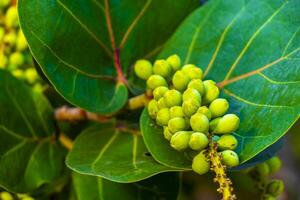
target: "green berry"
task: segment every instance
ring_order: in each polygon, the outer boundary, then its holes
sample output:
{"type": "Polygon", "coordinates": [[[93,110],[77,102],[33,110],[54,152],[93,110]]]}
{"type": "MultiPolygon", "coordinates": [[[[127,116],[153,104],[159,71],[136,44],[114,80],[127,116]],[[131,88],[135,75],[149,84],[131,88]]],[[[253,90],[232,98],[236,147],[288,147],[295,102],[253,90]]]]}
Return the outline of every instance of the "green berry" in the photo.
{"type": "Polygon", "coordinates": [[[168,124],[168,122],[170,119],[169,109],[168,108],[164,108],[162,109],[157,112],[156,123],[161,126],[167,126],[168,124]]]}
{"type": "Polygon", "coordinates": [[[205,115],[200,113],[195,113],[197,114],[192,115],[190,119],[190,124],[193,131],[204,132],[202,133],[207,133],[209,129],[209,121],[208,119],[205,115]]]}
{"type": "Polygon", "coordinates": [[[194,79],[190,81],[188,85],[188,88],[192,88],[197,90],[201,95],[204,95],[205,90],[204,85],[201,79],[194,79]]]}
{"type": "Polygon", "coordinates": [[[227,100],[222,98],[218,98],[211,102],[211,103],[209,107],[210,110],[212,115],[212,118],[220,117],[224,115],[228,110],[229,106],[229,104],[227,100]]]}
{"type": "Polygon", "coordinates": [[[157,113],[159,111],[158,104],[156,100],[152,99],[148,104],[148,112],[150,116],[152,119],[156,119],[157,113]]]}
{"type": "Polygon", "coordinates": [[[229,167],[233,167],[239,165],[239,158],[238,156],[234,151],[230,150],[225,150],[221,152],[220,153],[222,157],[222,160],[223,164],[224,164],[229,167]]]}
{"type": "Polygon", "coordinates": [[[269,183],[268,184],[266,188],[266,192],[272,195],[273,196],[277,197],[278,196],[284,191],[284,184],[282,180],[273,180],[269,183]]]}
{"type": "Polygon", "coordinates": [[[185,90],[190,81],[190,79],[185,73],[180,70],[176,72],[175,73],[172,79],[173,86],[178,90],[181,91],[185,90]]]}
{"type": "Polygon", "coordinates": [[[208,159],[207,159],[205,154],[205,150],[202,150],[198,155],[194,157],[192,164],[192,167],[193,171],[201,175],[205,174],[206,173],[210,170],[210,163],[208,159]]]}
{"type": "Polygon", "coordinates": [[[0,54],[0,69],[2,69],[6,67],[8,61],[6,60],[8,60],[6,56],[4,54],[0,54]]]}
{"type": "Polygon", "coordinates": [[[135,65],[134,66],[135,74],[140,78],[146,80],[152,75],[152,64],[148,61],[143,59],[141,60],[136,61],[135,65]]]}
{"type": "Polygon", "coordinates": [[[0,41],[2,41],[5,35],[5,29],[4,28],[0,26],[0,41]]]}
{"type": "Polygon", "coordinates": [[[153,92],[153,96],[155,100],[159,100],[160,98],[164,96],[165,93],[169,90],[168,88],[164,86],[160,86],[160,87],[155,88],[153,92]]]}
{"type": "Polygon", "coordinates": [[[197,100],[191,99],[188,100],[183,102],[182,106],[183,112],[187,118],[188,117],[189,117],[196,113],[199,107],[200,107],[200,103],[197,100]]]}
{"type": "Polygon", "coordinates": [[[269,194],[264,194],[261,196],[261,200],[276,200],[276,197],[273,196],[269,194]]]}
{"type": "Polygon", "coordinates": [[[240,120],[238,116],[234,114],[226,114],[220,119],[215,129],[213,129],[213,132],[217,134],[228,134],[233,132],[237,130],[238,129],[240,120]]]}
{"type": "Polygon", "coordinates": [[[189,131],[178,131],[180,132],[176,132],[172,137],[170,143],[171,147],[179,151],[189,148],[188,147],[191,134],[191,132],[189,131]]]}
{"type": "Polygon", "coordinates": [[[204,114],[210,121],[211,119],[211,113],[209,109],[205,106],[201,106],[197,111],[197,113],[199,113],[204,114]]]}
{"type": "Polygon", "coordinates": [[[24,76],[24,71],[19,69],[16,69],[12,71],[12,75],[17,78],[24,78],[25,74],[24,76]]]}
{"type": "Polygon", "coordinates": [[[4,9],[5,8],[11,4],[11,0],[1,0],[0,3],[0,9],[4,9]]]}
{"type": "Polygon", "coordinates": [[[204,133],[199,132],[195,132],[191,135],[189,143],[189,147],[194,150],[201,150],[208,146],[209,141],[207,137],[204,133]]]}
{"type": "Polygon", "coordinates": [[[204,104],[208,104],[210,103],[217,98],[218,98],[219,94],[219,88],[214,84],[216,83],[210,80],[207,80],[203,82],[205,90],[205,92],[203,98],[203,102],[204,104]]]}
{"type": "Polygon", "coordinates": [[[181,65],[181,61],[180,57],[176,54],[169,56],[166,61],[170,64],[174,72],[180,69],[181,65]]]}
{"type": "Polygon", "coordinates": [[[183,72],[187,74],[187,76],[191,79],[202,79],[203,72],[202,71],[202,70],[194,65],[190,64],[186,64],[188,65],[184,65],[182,69],[183,72]]]}
{"type": "Polygon", "coordinates": [[[171,75],[172,69],[172,68],[169,63],[165,60],[156,60],[153,67],[153,73],[161,76],[165,78],[167,78],[171,75]]]}
{"type": "Polygon", "coordinates": [[[157,101],[158,108],[160,109],[164,108],[168,108],[168,107],[165,102],[164,98],[163,97],[161,98],[157,101]]]}
{"type": "Polygon", "coordinates": [[[179,106],[182,104],[182,94],[178,91],[174,89],[170,90],[168,90],[164,95],[164,99],[166,104],[168,107],[179,106]]]}
{"type": "Polygon", "coordinates": [[[210,131],[214,131],[216,128],[218,124],[221,119],[221,117],[217,118],[216,118],[210,121],[210,124],[209,127],[210,125],[209,129],[210,131]]]}
{"type": "Polygon", "coordinates": [[[270,172],[268,165],[265,163],[262,163],[258,164],[255,168],[257,172],[261,178],[265,179],[269,176],[270,172]]]}
{"type": "Polygon", "coordinates": [[[181,106],[174,106],[170,108],[170,118],[180,117],[184,117],[184,115],[183,110],[181,106]]]}
{"type": "Polygon", "coordinates": [[[34,198],[27,196],[21,199],[22,200],[34,200],[34,198]]]}
{"type": "Polygon", "coordinates": [[[201,106],[201,96],[199,92],[195,89],[191,88],[189,88],[185,90],[182,96],[183,101],[188,101],[186,100],[192,99],[197,100],[200,104],[201,106]]]}
{"type": "Polygon", "coordinates": [[[236,138],[232,135],[222,135],[218,141],[217,140],[218,148],[221,150],[234,150],[237,146],[238,142],[236,138]]]}
{"type": "Polygon", "coordinates": [[[282,163],[279,157],[275,156],[266,161],[267,165],[268,165],[270,170],[270,174],[273,174],[279,171],[281,167],[282,163]]]}
{"type": "Polygon", "coordinates": [[[10,6],[6,12],[5,17],[5,25],[9,28],[17,27],[18,25],[18,14],[16,6],[11,6],[11,8],[10,6]]]}
{"type": "Polygon", "coordinates": [[[164,132],[163,132],[165,139],[170,140],[172,136],[172,134],[169,129],[168,126],[164,126],[163,129],[164,127],[164,132]]]}
{"type": "Polygon", "coordinates": [[[171,118],[168,123],[168,127],[171,133],[174,133],[179,131],[183,131],[186,127],[186,122],[184,118],[180,117],[174,117],[176,118],[171,118]]]}
{"type": "Polygon", "coordinates": [[[33,90],[34,92],[38,93],[42,93],[44,89],[42,85],[40,83],[36,83],[35,85],[34,83],[33,90]]]}
{"type": "Polygon", "coordinates": [[[0,193],[0,199],[3,200],[13,200],[14,199],[12,195],[8,192],[4,191],[3,191],[1,192],[0,193]]]}
{"type": "Polygon", "coordinates": [[[168,85],[166,81],[162,76],[158,75],[151,75],[147,80],[147,85],[150,89],[154,90],[156,88],[160,86],[163,86],[168,87],[168,85]]]}
{"type": "Polygon", "coordinates": [[[35,69],[36,68],[30,68],[26,69],[25,73],[25,77],[30,84],[34,83],[38,78],[38,75],[35,69]]]}
{"type": "Polygon", "coordinates": [[[16,46],[18,51],[22,51],[26,49],[27,47],[27,42],[25,37],[22,31],[20,30],[22,29],[20,29],[17,36],[16,46]]]}
{"type": "Polygon", "coordinates": [[[3,39],[4,43],[12,47],[15,45],[17,38],[17,36],[15,32],[14,31],[10,31],[9,33],[5,35],[3,39]]]}
{"type": "Polygon", "coordinates": [[[24,56],[19,52],[15,52],[11,54],[9,58],[9,62],[10,64],[18,67],[24,64],[24,56]]]}

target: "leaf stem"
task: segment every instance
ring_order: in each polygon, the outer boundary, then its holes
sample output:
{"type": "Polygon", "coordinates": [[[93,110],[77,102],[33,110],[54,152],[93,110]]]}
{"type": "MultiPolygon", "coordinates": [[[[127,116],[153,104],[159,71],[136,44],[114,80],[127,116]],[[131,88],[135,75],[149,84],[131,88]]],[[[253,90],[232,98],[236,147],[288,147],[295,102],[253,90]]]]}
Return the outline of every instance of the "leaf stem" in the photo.
{"type": "Polygon", "coordinates": [[[73,146],[73,142],[72,139],[69,138],[69,137],[62,133],[60,133],[59,136],[59,140],[60,142],[66,149],[71,150],[73,146]]]}

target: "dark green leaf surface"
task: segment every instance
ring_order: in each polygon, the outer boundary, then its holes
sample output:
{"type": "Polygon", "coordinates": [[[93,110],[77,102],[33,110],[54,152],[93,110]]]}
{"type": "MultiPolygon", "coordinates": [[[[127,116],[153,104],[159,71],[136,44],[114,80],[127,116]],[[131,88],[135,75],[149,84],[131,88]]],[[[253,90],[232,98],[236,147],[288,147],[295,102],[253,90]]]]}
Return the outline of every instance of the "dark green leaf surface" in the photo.
{"type": "Polygon", "coordinates": [[[75,141],[73,148],[67,157],[66,163],[68,167],[77,172],[83,174],[98,176],[112,181],[125,183],[138,181],[165,171],[175,171],[177,170],[163,165],[156,162],[149,153],[143,142],[143,140],[139,132],[120,126],[121,127],[116,126],[115,121],[110,121],[112,122],[104,123],[88,128],[79,135],[75,141]]]}
{"type": "Polygon", "coordinates": [[[83,175],[77,173],[73,173],[73,184],[76,196],[78,200],[113,200],[117,199],[128,200],[136,200],[141,199],[146,200],[161,199],[172,200],[176,199],[179,188],[179,178],[178,173],[166,173],[160,174],[143,181],[133,183],[125,184],[117,183],[98,177],[83,175]]]}
{"type": "Polygon", "coordinates": [[[54,139],[55,135],[53,119],[53,111],[47,100],[40,94],[32,92],[30,88],[20,81],[15,79],[7,72],[0,70],[0,121],[0,185],[8,190],[16,192],[28,192],[33,190],[43,184],[51,182],[61,176],[64,168],[64,161],[65,151],[54,139]]]}
{"type": "MultiPolygon", "coordinates": [[[[206,79],[212,79],[216,81],[221,89],[221,96],[228,99],[230,103],[230,113],[236,113],[241,119],[240,127],[237,132],[239,143],[238,151],[242,164],[281,138],[299,117],[300,109],[300,17],[300,5],[298,0],[263,0],[259,1],[249,0],[211,0],[187,18],[167,44],[160,57],[164,57],[177,52],[185,63],[194,63],[203,69],[206,79]]],[[[156,141],[158,146],[147,145],[154,158],[161,158],[160,162],[170,166],[169,160],[178,158],[178,153],[167,159],[159,157],[161,152],[164,148],[165,141],[156,141]]],[[[146,139],[151,137],[145,134],[153,134],[158,131],[145,122],[148,118],[144,114],[142,119],[143,129],[147,130],[144,134],[146,139]]],[[[172,167],[185,167],[184,159],[172,167]]],[[[158,138],[145,142],[149,144],[158,138]]]]}
{"type": "Polygon", "coordinates": [[[127,100],[128,92],[124,83],[117,79],[117,69],[122,70],[124,75],[128,76],[127,72],[131,70],[130,66],[138,59],[144,57],[151,57],[155,55],[186,15],[199,5],[197,0],[179,0],[175,2],[171,0],[162,1],[158,0],[109,0],[81,0],[77,1],[61,0],[20,0],[18,4],[19,9],[20,23],[28,42],[33,55],[48,78],[59,92],[63,96],[72,103],[93,112],[107,114],[115,112],[122,108],[127,100]],[[110,13],[110,23],[106,22],[110,13]],[[120,56],[120,66],[116,58],[120,56]],[[115,46],[111,41],[114,37],[115,46]],[[104,3],[108,2],[109,7],[104,3]]]}

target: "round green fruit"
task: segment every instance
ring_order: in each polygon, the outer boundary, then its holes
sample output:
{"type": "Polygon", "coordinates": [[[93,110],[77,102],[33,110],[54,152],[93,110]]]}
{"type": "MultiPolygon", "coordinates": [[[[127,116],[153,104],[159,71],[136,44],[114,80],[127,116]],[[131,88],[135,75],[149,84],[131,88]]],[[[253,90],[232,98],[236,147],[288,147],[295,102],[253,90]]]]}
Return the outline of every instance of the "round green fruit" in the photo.
{"type": "Polygon", "coordinates": [[[282,163],[279,157],[275,156],[266,161],[267,165],[268,165],[270,170],[270,174],[273,174],[279,171],[282,165],[282,163]]]}
{"type": "Polygon", "coordinates": [[[179,151],[189,148],[188,147],[191,134],[191,132],[189,131],[178,131],[180,132],[176,132],[172,137],[170,143],[171,147],[179,151]]]}
{"type": "Polygon", "coordinates": [[[140,78],[146,80],[152,75],[152,64],[147,60],[142,59],[137,61],[136,62],[134,66],[134,70],[136,75],[140,78]]]}
{"type": "Polygon", "coordinates": [[[167,78],[171,75],[172,69],[172,68],[169,63],[165,60],[156,60],[153,67],[153,73],[161,76],[165,78],[167,78]]]}
{"type": "Polygon", "coordinates": [[[218,98],[219,94],[219,88],[214,84],[216,83],[210,80],[207,80],[203,82],[205,90],[205,92],[203,98],[203,102],[204,104],[208,104],[210,103],[217,98],[218,98]]]}
{"type": "Polygon", "coordinates": [[[204,114],[210,121],[211,119],[211,113],[209,109],[205,106],[203,106],[199,107],[199,109],[197,110],[197,114],[198,113],[204,114]]]}
{"type": "MultiPolygon", "coordinates": [[[[216,134],[228,134],[233,132],[237,130],[239,126],[240,120],[238,116],[234,114],[226,114],[219,120],[215,129],[213,129],[213,132],[216,134]]],[[[217,117],[216,119],[218,119],[217,117]]]]}
{"type": "Polygon", "coordinates": [[[155,100],[159,100],[160,98],[164,96],[165,93],[169,90],[168,88],[164,86],[160,86],[160,87],[155,88],[153,92],[153,97],[155,100]]]}
{"type": "Polygon", "coordinates": [[[183,101],[186,101],[191,99],[196,100],[198,101],[201,106],[201,94],[195,89],[191,88],[187,88],[184,92],[182,96],[183,101]]]}
{"type": "Polygon", "coordinates": [[[170,116],[171,118],[180,117],[184,117],[184,115],[183,110],[181,106],[174,106],[170,108],[170,116]]]}
{"type": "Polygon", "coordinates": [[[3,200],[14,200],[13,196],[12,196],[9,192],[4,191],[0,192],[0,199],[3,200]]]}
{"type": "Polygon", "coordinates": [[[27,69],[26,69],[25,73],[25,77],[27,81],[31,84],[35,82],[38,78],[38,75],[35,69],[36,68],[29,68],[27,69]]]}
{"type": "Polygon", "coordinates": [[[4,43],[10,46],[11,47],[13,47],[15,45],[17,38],[17,36],[15,32],[13,31],[11,31],[5,35],[3,39],[4,43]]]}
{"type": "Polygon", "coordinates": [[[2,41],[5,35],[5,31],[4,27],[1,27],[0,25],[0,41],[2,41]]]}
{"type": "Polygon", "coordinates": [[[210,163],[208,159],[206,157],[205,152],[207,151],[203,150],[200,153],[193,158],[192,167],[193,171],[201,175],[205,174],[206,173],[210,170],[210,163]]]}
{"type": "Polygon", "coordinates": [[[0,69],[2,69],[6,67],[8,61],[7,57],[3,54],[0,54],[0,69]]]}
{"type": "Polygon", "coordinates": [[[182,106],[183,112],[187,118],[188,117],[189,117],[196,113],[199,107],[200,107],[200,103],[197,100],[191,99],[188,100],[183,102],[182,106]]]}
{"type": "Polygon", "coordinates": [[[186,126],[186,122],[184,118],[180,117],[174,117],[176,118],[171,118],[168,123],[168,128],[171,133],[176,133],[176,132],[185,130],[186,126]]]}
{"type": "Polygon", "coordinates": [[[15,52],[11,54],[9,58],[9,61],[10,65],[13,65],[18,67],[24,64],[24,55],[23,57],[22,53],[18,52],[15,52]]]}
{"type": "Polygon", "coordinates": [[[161,126],[167,126],[168,124],[168,122],[170,119],[169,109],[168,108],[164,108],[160,110],[157,113],[156,119],[156,123],[161,126]]]}
{"type": "Polygon", "coordinates": [[[180,57],[176,54],[169,56],[166,61],[167,61],[172,68],[174,72],[180,69],[181,65],[181,61],[180,57]]]}
{"type": "Polygon", "coordinates": [[[207,133],[209,129],[209,121],[207,117],[203,114],[199,113],[195,113],[197,114],[192,115],[190,119],[190,124],[193,131],[199,131],[197,132],[207,133]]]}
{"type": "Polygon", "coordinates": [[[201,95],[204,95],[205,90],[204,85],[201,79],[194,79],[190,81],[188,85],[188,88],[192,88],[197,90],[201,95]]]}
{"type": "Polygon", "coordinates": [[[214,131],[216,128],[218,124],[221,119],[221,117],[217,118],[216,118],[210,121],[209,129],[210,131],[214,131]]]}
{"type": "Polygon", "coordinates": [[[284,190],[284,184],[282,180],[272,180],[272,181],[268,183],[266,190],[267,193],[271,194],[271,195],[276,197],[280,195],[284,190]]]}
{"type": "Polygon", "coordinates": [[[239,158],[238,156],[234,151],[230,150],[225,150],[221,152],[220,153],[221,157],[222,155],[222,160],[223,164],[224,164],[229,167],[234,167],[238,165],[239,165],[239,158]]]}
{"type": "Polygon", "coordinates": [[[190,79],[185,73],[180,70],[176,72],[173,76],[172,81],[174,88],[180,91],[181,91],[185,90],[190,81],[190,79]]]}
{"type": "Polygon", "coordinates": [[[268,165],[265,163],[262,163],[258,164],[255,168],[255,169],[261,178],[265,179],[269,176],[270,172],[268,165]]]}
{"type": "Polygon", "coordinates": [[[190,138],[189,145],[189,146],[191,149],[196,150],[198,151],[203,149],[206,148],[209,142],[208,137],[203,133],[199,132],[196,132],[192,133],[192,134],[190,138]]]}
{"type": "Polygon", "coordinates": [[[219,149],[222,150],[233,150],[237,147],[238,143],[237,139],[232,135],[222,135],[217,142],[218,146],[219,149]]]}
{"type": "Polygon", "coordinates": [[[152,99],[148,104],[148,112],[150,116],[152,119],[156,119],[157,113],[159,110],[158,105],[156,100],[152,99]]]}
{"type": "Polygon", "coordinates": [[[5,17],[5,23],[6,27],[10,28],[17,27],[18,25],[18,16],[17,7],[15,6],[11,6],[11,8],[10,6],[6,12],[5,17]]]}
{"type": "Polygon", "coordinates": [[[147,86],[151,89],[153,90],[157,88],[158,87],[163,86],[168,87],[168,85],[166,81],[162,76],[158,75],[151,75],[147,80],[147,86]]]}
{"type": "Polygon", "coordinates": [[[220,117],[224,115],[228,110],[229,106],[229,104],[227,100],[222,98],[218,98],[218,99],[213,100],[209,106],[209,108],[211,112],[212,118],[220,117]]]}
{"type": "Polygon", "coordinates": [[[168,108],[168,107],[165,102],[164,98],[163,97],[161,98],[157,101],[158,108],[160,109],[164,108],[168,108]]]}
{"type": "Polygon", "coordinates": [[[27,47],[27,42],[25,37],[22,31],[20,29],[17,36],[16,44],[17,50],[20,51],[24,51],[28,46],[27,47]]]}
{"type": "Polygon", "coordinates": [[[164,138],[168,140],[170,140],[172,136],[172,134],[169,129],[168,126],[164,126],[163,128],[164,130],[163,135],[164,133],[164,138]]]}
{"type": "Polygon", "coordinates": [[[179,106],[182,104],[182,94],[178,91],[174,89],[170,90],[168,90],[164,95],[164,99],[166,104],[168,107],[179,106]]]}
{"type": "Polygon", "coordinates": [[[4,9],[5,8],[11,4],[11,0],[1,0],[0,3],[0,9],[4,9]]]}
{"type": "Polygon", "coordinates": [[[202,79],[203,74],[202,70],[194,65],[190,64],[186,64],[188,65],[183,66],[182,71],[187,74],[187,76],[191,79],[202,79]]]}
{"type": "Polygon", "coordinates": [[[12,75],[17,78],[22,78],[20,79],[24,78],[24,71],[20,69],[16,69],[12,71],[12,75]]]}

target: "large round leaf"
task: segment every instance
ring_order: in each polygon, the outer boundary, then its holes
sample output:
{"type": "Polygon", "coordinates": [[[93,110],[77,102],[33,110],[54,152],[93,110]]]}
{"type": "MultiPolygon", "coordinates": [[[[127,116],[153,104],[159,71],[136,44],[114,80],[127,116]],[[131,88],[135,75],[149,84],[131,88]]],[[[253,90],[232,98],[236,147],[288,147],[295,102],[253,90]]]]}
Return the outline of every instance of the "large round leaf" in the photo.
{"type": "MultiPolygon", "coordinates": [[[[242,163],[248,161],[281,138],[299,117],[300,111],[300,17],[300,5],[298,0],[263,0],[259,1],[227,0],[211,0],[204,6],[200,8],[187,18],[167,44],[160,57],[164,57],[177,52],[185,63],[194,63],[204,70],[205,78],[217,81],[221,91],[221,96],[229,100],[230,104],[230,113],[236,113],[241,118],[241,123],[236,135],[239,140],[238,152],[242,163]]],[[[158,130],[150,123],[146,123],[149,117],[145,112],[142,116],[142,129],[147,133],[155,135],[158,130]]],[[[175,153],[167,158],[162,158],[160,153],[149,150],[160,163],[167,163],[173,159],[179,159],[180,155],[175,153]]],[[[157,141],[156,145],[165,145],[166,141],[157,141]]],[[[172,167],[185,167],[186,165],[179,164],[172,167]]],[[[151,137],[144,134],[144,140],[151,137]]],[[[179,163],[187,162],[183,158],[179,163]]],[[[144,141],[150,146],[151,141],[144,141]]],[[[163,149],[168,147],[160,147],[163,149]]]]}
{"type": "Polygon", "coordinates": [[[165,171],[175,171],[178,169],[171,168],[160,164],[155,161],[150,154],[144,144],[142,137],[138,131],[135,131],[122,126],[118,127],[115,121],[110,121],[112,122],[98,124],[83,131],[76,139],[73,148],[67,157],[66,163],[68,167],[77,172],[83,174],[98,176],[112,181],[125,183],[138,181],[165,171]]]}
{"type": "Polygon", "coordinates": [[[30,88],[20,81],[14,78],[7,72],[0,70],[0,142],[0,186],[8,190],[15,192],[29,192],[46,183],[50,183],[60,177],[64,171],[64,157],[66,152],[55,140],[55,133],[53,119],[53,111],[49,103],[41,94],[32,92],[30,88]]]}
{"type": "Polygon", "coordinates": [[[128,92],[126,86],[126,82],[123,78],[135,60],[139,58],[153,56],[169,37],[184,17],[198,5],[197,0],[180,0],[175,2],[171,0],[160,1],[156,0],[113,0],[109,1],[89,0],[70,1],[66,0],[19,0],[18,6],[21,26],[27,39],[32,53],[46,75],[60,94],[72,103],[93,112],[108,114],[118,111],[127,101],[128,92]]]}
{"type": "Polygon", "coordinates": [[[166,173],[160,174],[145,180],[133,183],[125,184],[118,183],[107,180],[99,177],[83,175],[74,172],[72,177],[75,194],[78,200],[109,200],[114,199],[131,200],[135,200],[144,199],[142,200],[161,199],[172,200],[176,199],[179,188],[179,177],[178,173],[166,173]]]}

